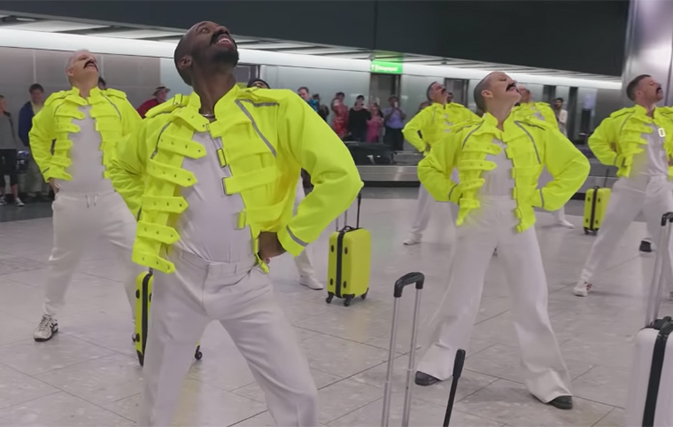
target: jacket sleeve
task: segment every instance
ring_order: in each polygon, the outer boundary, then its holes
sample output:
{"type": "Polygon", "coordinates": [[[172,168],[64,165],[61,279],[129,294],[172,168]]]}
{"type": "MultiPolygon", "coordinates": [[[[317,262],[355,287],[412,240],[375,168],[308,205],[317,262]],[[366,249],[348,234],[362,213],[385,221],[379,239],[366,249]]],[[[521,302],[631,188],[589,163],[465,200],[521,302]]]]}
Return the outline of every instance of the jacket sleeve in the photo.
{"type": "Polygon", "coordinates": [[[125,138],[131,135],[141,124],[143,120],[128,100],[124,99],[121,103],[122,123],[122,134],[125,138]]]}
{"type": "Polygon", "coordinates": [[[278,131],[280,144],[287,147],[300,166],[308,172],[314,185],[313,191],[299,204],[295,216],[278,231],[278,239],[285,250],[295,256],[301,253],[309,243],[317,239],[324,229],[339,215],[350,207],[363,185],[351,155],[344,144],[324,120],[317,115],[309,105],[296,95],[292,95],[280,105],[278,131]]]}
{"type": "Polygon", "coordinates": [[[545,150],[544,164],[553,178],[548,184],[534,193],[532,205],[550,211],[558,210],[576,193],[585,181],[590,171],[590,165],[588,159],[555,127],[549,126],[543,134],[545,150]]]}
{"type": "Polygon", "coordinates": [[[458,141],[457,134],[450,132],[443,139],[433,146],[432,151],[418,165],[418,175],[419,179],[423,185],[435,200],[444,202],[449,201],[458,202],[460,197],[459,191],[457,191],[458,184],[451,179],[451,175],[455,165],[459,144],[455,143],[458,141]]]}
{"type": "Polygon", "coordinates": [[[617,153],[615,150],[616,139],[611,130],[611,119],[608,118],[603,121],[589,138],[588,143],[589,147],[599,161],[604,164],[611,166],[615,165],[617,158],[617,153]]]}
{"type": "Polygon", "coordinates": [[[53,107],[50,105],[45,105],[39,113],[33,117],[32,127],[29,133],[29,142],[32,155],[38,166],[46,182],[53,177],[50,166],[51,166],[52,153],[51,152],[52,142],[55,138],[53,114],[53,107]]]}
{"type": "Polygon", "coordinates": [[[425,152],[427,148],[427,144],[419,133],[422,129],[426,127],[431,116],[432,112],[432,108],[426,107],[413,117],[405,126],[402,131],[405,139],[421,152],[425,152]]]}
{"type": "Polygon", "coordinates": [[[18,135],[23,144],[28,147],[29,145],[29,132],[31,127],[32,115],[32,110],[29,103],[26,103],[21,109],[19,113],[18,135]]]}
{"type": "Polygon", "coordinates": [[[149,133],[148,128],[151,122],[146,121],[139,124],[135,130],[120,142],[117,146],[117,155],[112,161],[109,167],[109,173],[112,184],[116,191],[120,194],[135,217],[137,218],[140,212],[142,196],[144,192],[144,176],[145,166],[147,159],[147,140],[149,133]]]}
{"type": "Polygon", "coordinates": [[[557,122],[555,114],[553,110],[548,104],[544,103],[543,102],[540,108],[541,113],[544,118],[546,122],[554,126],[558,127],[558,122],[557,122]]]}

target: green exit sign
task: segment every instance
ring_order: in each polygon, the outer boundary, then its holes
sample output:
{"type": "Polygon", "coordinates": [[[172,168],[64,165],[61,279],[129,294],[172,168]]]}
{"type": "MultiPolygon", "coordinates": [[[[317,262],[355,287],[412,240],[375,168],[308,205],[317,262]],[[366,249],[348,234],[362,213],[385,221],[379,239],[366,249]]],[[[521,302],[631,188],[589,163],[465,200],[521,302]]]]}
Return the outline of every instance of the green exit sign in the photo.
{"type": "Polygon", "coordinates": [[[372,73],[391,74],[402,74],[403,68],[403,64],[394,62],[385,62],[373,60],[370,69],[372,73]]]}

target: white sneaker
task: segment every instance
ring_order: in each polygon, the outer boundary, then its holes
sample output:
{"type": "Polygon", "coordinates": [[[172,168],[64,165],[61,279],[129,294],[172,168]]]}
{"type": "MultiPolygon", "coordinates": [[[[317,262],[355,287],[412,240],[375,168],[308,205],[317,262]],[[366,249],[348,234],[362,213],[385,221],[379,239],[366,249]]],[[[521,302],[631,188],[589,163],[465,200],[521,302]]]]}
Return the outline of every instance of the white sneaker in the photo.
{"type": "Polygon", "coordinates": [[[25,205],[21,200],[20,198],[16,197],[14,201],[14,204],[18,207],[24,207],[25,205]]]}
{"type": "Polygon", "coordinates": [[[38,342],[42,342],[50,340],[54,334],[58,332],[58,324],[56,319],[50,316],[45,314],[42,318],[34,334],[34,340],[38,342]]]}
{"type": "Polygon", "coordinates": [[[556,226],[565,227],[565,228],[574,229],[575,227],[573,224],[566,220],[562,220],[555,223],[556,226]]]}
{"type": "Polygon", "coordinates": [[[307,277],[302,276],[300,279],[299,283],[304,286],[308,287],[309,289],[316,290],[323,290],[325,286],[314,277],[313,276],[307,277]]]}
{"type": "Polygon", "coordinates": [[[573,292],[574,295],[580,297],[586,297],[591,290],[592,286],[590,283],[586,283],[586,282],[582,280],[574,287],[573,292]]]}
{"type": "Polygon", "coordinates": [[[405,240],[404,240],[403,244],[406,245],[410,246],[411,245],[415,245],[421,243],[421,236],[419,235],[411,235],[405,240]]]}

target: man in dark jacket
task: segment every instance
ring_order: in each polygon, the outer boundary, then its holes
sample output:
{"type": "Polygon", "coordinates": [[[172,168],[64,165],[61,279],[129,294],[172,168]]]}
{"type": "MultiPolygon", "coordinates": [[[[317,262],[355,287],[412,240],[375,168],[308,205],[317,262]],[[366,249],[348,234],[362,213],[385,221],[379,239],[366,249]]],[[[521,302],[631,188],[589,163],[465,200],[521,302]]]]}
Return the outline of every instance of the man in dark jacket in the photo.
{"type": "MultiPolygon", "coordinates": [[[[19,112],[18,134],[21,141],[28,151],[29,147],[29,133],[32,127],[32,120],[34,116],[38,114],[43,107],[44,101],[44,89],[40,84],[34,83],[29,87],[30,101],[26,102],[19,112]]],[[[31,157],[28,162],[27,181],[27,187],[25,190],[29,198],[38,198],[48,196],[49,192],[49,186],[45,182],[35,162],[31,157]]]]}

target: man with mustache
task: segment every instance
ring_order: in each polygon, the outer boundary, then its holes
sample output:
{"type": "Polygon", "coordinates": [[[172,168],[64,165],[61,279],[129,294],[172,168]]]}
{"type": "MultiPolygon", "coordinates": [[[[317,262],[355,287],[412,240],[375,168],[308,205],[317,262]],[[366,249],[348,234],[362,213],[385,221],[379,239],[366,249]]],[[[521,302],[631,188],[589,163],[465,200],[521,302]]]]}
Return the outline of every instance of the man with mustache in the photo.
{"type": "MultiPolygon", "coordinates": [[[[464,106],[448,101],[447,89],[438,82],[434,82],[426,89],[426,97],[431,105],[423,109],[404,127],[403,132],[404,138],[426,156],[434,144],[442,139],[444,133],[451,125],[475,119],[478,117],[464,106]]],[[[419,188],[417,206],[413,225],[408,237],[403,243],[407,245],[414,245],[421,242],[422,234],[427,227],[430,218],[431,200],[430,195],[422,183],[419,188]]]]}
{"type": "MultiPolygon", "coordinates": [[[[641,210],[646,218],[649,235],[657,238],[661,229],[660,223],[663,213],[673,211],[673,196],[670,183],[673,148],[673,117],[664,109],[658,108],[656,104],[664,98],[661,85],[649,75],[639,75],[626,86],[626,94],[635,106],[619,110],[604,120],[589,139],[589,146],[596,157],[603,164],[617,167],[618,180],[613,187],[606,213],[579,280],[573,291],[576,296],[585,297],[592,289],[595,275],[603,269],[627,228],[641,210]]],[[[671,263],[667,262],[666,276],[673,277],[671,263]]]]}
{"type": "Polygon", "coordinates": [[[572,409],[570,379],[551,326],[547,312],[547,283],[536,233],[534,207],[553,210],[565,203],[583,183],[589,172],[589,163],[585,156],[554,126],[532,117],[520,118],[510,112],[520,97],[514,81],[504,73],[495,71],[486,77],[475,87],[474,97],[478,107],[486,112],[482,118],[452,127],[441,142],[435,144],[430,154],[419,165],[419,178],[436,200],[458,204],[456,250],[450,270],[450,282],[439,310],[434,316],[432,342],[417,369],[416,384],[426,386],[450,378],[456,351],[467,346],[478,312],[485,276],[493,251],[497,248],[512,295],[512,313],[522,358],[525,383],[532,394],[540,400],[560,409],[572,409]],[[542,188],[538,188],[538,178],[543,167],[547,167],[554,179],[542,188]],[[451,179],[451,172],[456,167],[461,182],[457,183],[451,179]]]}
{"type": "MultiPolygon", "coordinates": [[[[534,102],[531,91],[523,85],[519,83],[518,89],[521,94],[521,100],[513,110],[513,114],[520,117],[533,116],[554,126],[558,126],[556,115],[548,103],[541,102],[534,102]]],[[[555,222],[555,225],[567,228],[573,229],[575,226],[566,219],[565,210],[564,205],[558,210],[551,212],[555,222]]],[[[551,179],[549,172],[545,170],[542,175],[542,185],[551,179]]],[[[564,133],[565,137],[568,134],[564,133]]]]}
{"type": "Polygon", "coordinates": [[[63,304],[67,287],[82,256],[92,242],[100,237],[115,245],[121,266],[127,274],[124,285],[132,311],[135,305],[135,278],[143,270],[132,265],[130,257],[135,234],[135,221],[119,194],[115,192],[109,177],[109,167],[118,146],[142,121],[123,92],[112,89],[100,90],[97,85],[99,77],[96,57],[89,51],[81,50],[74,53],[67,62],[65,71],[72,89],[51,94],[41,111],[35,116],[29,136],[31,152],[44,178],[51,186],[56,196],[53,205],[53,245],[45,287],[44,314],[34,334],[35,341],[48,341],[58,330],[57,311],[63,304]]]}
{"type": "Polygon", "coordinates": [[[113,183],[139,218],[133,261],[155,270],[151,316],[144,368],[144,391],[140,411],[139,426],[169,426],[179,398],[182,381],[191,364],[193,349],[208,323],[216,319],[227,330],[264,392],[269,410],[278,426],[317,426],[317,392],[305,357],[301,354],[293,329],[276,302],[267,273],[270,260],[286,251],[296,256],[355,200],[362,183],[349,151],[329,127],[298,95],[286,90],[238,89],[233,72],[239,58],[237,47],[228,30],[210,21],[195,24],[178,43],[173,58],[180,77],[195,91],[191,96],[177,96],[150,111],[141,128],[120,150],[113,168],[113,183]],[[310,173],[316,186],[293,213],[293,206],[301,167],[310,173]]]}

